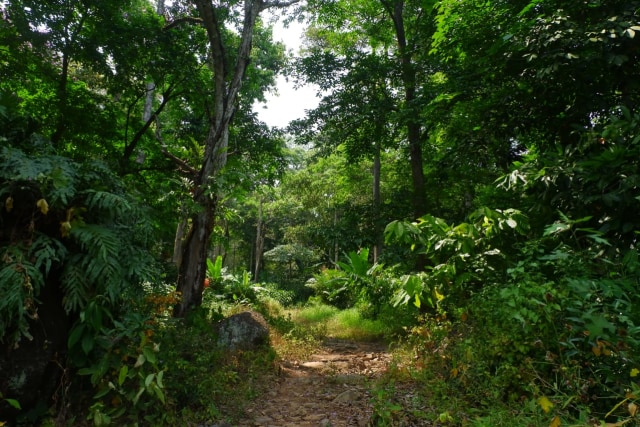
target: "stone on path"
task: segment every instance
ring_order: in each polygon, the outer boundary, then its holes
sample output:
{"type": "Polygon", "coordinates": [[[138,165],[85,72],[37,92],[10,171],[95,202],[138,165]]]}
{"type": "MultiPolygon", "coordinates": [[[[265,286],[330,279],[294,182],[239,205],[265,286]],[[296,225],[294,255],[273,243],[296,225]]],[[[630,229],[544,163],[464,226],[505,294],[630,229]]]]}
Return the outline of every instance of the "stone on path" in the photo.
{"type": "Polygon", "coordinates": [[[356,390],[350,389],[352,390],[348,390],[341,393],[333,399],[333,403],[350,403],[356,401],[361,397],[361,393],[356,390]]]}

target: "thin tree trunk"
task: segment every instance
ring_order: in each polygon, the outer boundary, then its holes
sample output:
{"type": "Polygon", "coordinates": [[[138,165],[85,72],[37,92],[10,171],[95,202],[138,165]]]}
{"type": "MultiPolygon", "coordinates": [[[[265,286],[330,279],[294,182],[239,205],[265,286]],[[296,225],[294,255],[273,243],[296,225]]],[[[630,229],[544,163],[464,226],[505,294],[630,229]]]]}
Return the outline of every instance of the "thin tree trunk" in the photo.
{"type": "Polygon", "coordinates": [[[255,257],[254,274],[254,282],[257,282],[261,266],[261,261],[264,248],[264,234],[263,211],[263,201],[261,197],[260,199],[258,213],[258,217],[256,229],[255,257]]]}
{"type": "Polygon", "coordinates": [[[373,218],[375,242],[373,253],[373,262],[376,263],[382,251],[383,243],[383,237],[380,222],[381,199],[380,186],[381,162],[380,155],[381,157],[381,144],[378,140],[375,145],[375,150],[373,168],[373,218]]]}
{"type": "MultiPolygon", "coordinates": [[[[393,20],[401,63],[401,76],[404,88],[404,104],[410,108],[416,100],[416,71],[412,59],[412,54],[407,41],[403,17],[404,5],[404,0],[397,0],[393,3],[385,1],[382,2],[393,20]]],[[[423,167],[421,125],[417,117],[407,117],[406,126],[412,176],[414,217],[419,218],[427,213],[427,200],[425,190],[425,181],[423,167]]]]}
{"type": "Polygon", "coordinates": [[[69,68],[72,58],[72,45],[82,30],[85,22],[85,18],[88,14],[88,8],[85,8],[84,13],[80,14],[81,17],[76,28],[72,30],[67,26],[65,29],[66,42],[62,54],[62,66],[60,78],[57,91],[58,101],[58,116],[56,128],[50,139],[55,147],[59,144],[66,130],[67,124],[66,114],[68,107],[68,90],[69,68]]]}

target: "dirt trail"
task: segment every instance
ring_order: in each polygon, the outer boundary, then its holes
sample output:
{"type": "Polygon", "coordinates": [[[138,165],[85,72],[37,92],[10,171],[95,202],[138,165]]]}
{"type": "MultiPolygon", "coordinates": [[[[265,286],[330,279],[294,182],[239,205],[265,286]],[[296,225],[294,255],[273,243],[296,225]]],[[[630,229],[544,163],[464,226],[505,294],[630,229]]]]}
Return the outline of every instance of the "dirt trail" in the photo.
{"type": "Polygon", "coordinates": [[[368,343],[331,339],[327,339],[319,350],[305,362],[283,361],[281,368],[281,374],[275,381],[272,389],[249,405],[246,410],[244,419],[237,426],[318,427],[367,426],[371,418],[372,406],[368,384],[385,371],[391,358],[386,345],[379,343],[368,343]]]}

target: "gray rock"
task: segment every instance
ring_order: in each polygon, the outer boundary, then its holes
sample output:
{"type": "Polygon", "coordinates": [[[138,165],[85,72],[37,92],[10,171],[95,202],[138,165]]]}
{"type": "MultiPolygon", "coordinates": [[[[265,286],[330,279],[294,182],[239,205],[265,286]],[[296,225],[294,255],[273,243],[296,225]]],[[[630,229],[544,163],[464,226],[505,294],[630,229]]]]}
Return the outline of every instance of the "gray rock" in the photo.
{"type": "Polygon", "coordinates": [[[267,323],[262,315],[253,311],[247,311],[230,316],[217,323],[213,328],[218,335],[218,345],[233,350],[251,350],[268,343],[269,337],[269,331],[267,323]]]}
{"type": "Polygon", "coordinates": [[[361,393],[360,393],[356,390],[348,390],[346,391],[341,393],[337,396],[334,398],[333,403],[350,403],[356,401],[361,398],[361,393]]]}

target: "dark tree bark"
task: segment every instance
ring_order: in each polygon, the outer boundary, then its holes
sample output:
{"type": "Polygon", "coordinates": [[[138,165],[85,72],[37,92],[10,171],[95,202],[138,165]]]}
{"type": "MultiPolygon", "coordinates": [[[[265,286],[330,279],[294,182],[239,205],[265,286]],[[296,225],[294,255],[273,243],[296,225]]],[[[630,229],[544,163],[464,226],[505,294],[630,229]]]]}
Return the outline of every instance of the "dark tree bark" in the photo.
{"type": "MultiPolygon", "coordinates": [[[[401,63],[401,77],[404,88],[404,98],[405,108],[411,108],[416,102],[416,72],[412,57],[412,52],[407,40],[403,14],[404,10],[404,0],[396,0],[395,2],[387,1],[382,2],[394,23],[394,27],[401,63]]],[[[407,114],[404,123],[406,127],[412,176],[414,217],[419,218],[427,213],[427,201],[425,189],[425,180],[423,168],[422,137],[421,125],[417,117],[407,114]]]]}
{"type": "Polygon", "coordinates": [[[235,57],[235,62],[231,68],[227,61],[227,51],[222,34],[224,24],[218,15],[218,11],[210,0],[194,0],[202,23],[207,33],[213,73],[214,99],[212,113],[209,119],[209,133],[206,141],[203,164],[194,182],[195,186],[193,200],[201,209],[192,216],[191,228],[184,242],[182,260],[179,270],[177,289],[182,295],[182,300],[174,308],[174,316],[183,318],[192,308],[201,304],[204,279],[206,275],[206,262],[210,237],[214,226],[217,203],[217,196],[215,188],[215,178],[226,164],[230,124],[237,107],[238,97],[249,61],[256,19],[263,10],[272,7],[285,7],[297,2],[269,2],[261,0],[243,0],[244,18],[240,41],[235,57]]]}

